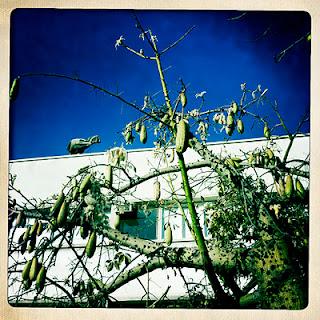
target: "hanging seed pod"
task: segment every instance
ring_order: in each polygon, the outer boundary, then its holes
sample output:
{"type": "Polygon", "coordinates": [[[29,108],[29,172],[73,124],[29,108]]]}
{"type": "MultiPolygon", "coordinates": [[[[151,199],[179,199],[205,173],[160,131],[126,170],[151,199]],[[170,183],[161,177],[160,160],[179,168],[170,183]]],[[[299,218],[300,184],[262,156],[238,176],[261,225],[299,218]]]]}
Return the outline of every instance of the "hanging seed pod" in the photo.
{"type": "Polygon", "coordinates": [[[26,241],[29,239],[31,227],[29,226],[28,226],[24,233],[23,240],[26,241]]]}
{"type": "Polygon", "coordinates": [[[232,105],[231,106],[233,114],[236,114],[238,111],[238,106],[236,102],[232,102],[232,105]]]}
{"type": "Polygon", "coordinates": [[[154,182],[154,197],[157,202],[160,198],[161,194],[161,186],[159,181],[158,180],[154,182]]]}
{"type": "Polygon", "coordinates": [[[41,221],[39,221],[37,230],[36,235],[39,236],[42,234],[43,230],[43,225],[41,221]]]}
{"type": "Polygon", "coordinates": [[[32,260],[32,261],[29,274],[29,278],[32,282],[33,281],[36,279],[38,272],[39,266],[37,258],[38,257],[34,257],[32,260]]]}
{"type": "Polygon", "coordinates": [[[58,227],[57,224],[57,220],[56,218],[52,218],[50,221],[50,223],[48,225],[48,229],[49,229],[53,232],[55,232],[56,231],[58,227]]]}
{"type": "Polygon", "coordinates": [[[113,172],[112,167],[110,164],[106,166],[105,177],[105,184],[108,189],[112,187],[113,179],[113,172]]]}
{"type": "Polygon", "coordinates": [[[144,124],[141,126],[140,135],[140,142],[144,144],[146,143],[147,139],[147,132],[146,127],[144,124]]]}
{"type": "Polygon", "coordinates": [[[29,260],[25,265],[25,266],[22,272],[22,279],[25,280],[29,279],[29,275],[32,262],[32,260],[29,260]]]}
{"type": "Polygon", "coordinates": [[[226,132],[226,134],[229,136],[231,136],[233,132],[233,126],[226,126],[226,130],[225,128],[226,132]]]}
{"type": "Polygon", "coordinates": [[[36,236],[34,236],[34,238],[33,236],[29,242],[28,251],[28,253],[32,253],[34,250],[36,243],[36,236]]]}
{"type": "Polygon", "coordinates": [[[264,134],[265,138],[270,139],[271,136],[269,127],[268,127],[267,123],[265,123],[264,128],[264,134]]]}
{"type": "Polygon", "coordinates": [[[93,231],[90,236],[86,246],[85,250],[87,257],[91,258],[93,256],[96,249],[96,233],[97,232],[93,231]]]}
{"type": "Polygon", "coordinates": [[[169,246],[172,244],[172,232],[170,224],[168,224],[165,230],[165,236],[164,234],[166,244],[169,246]]]}
{"type": "Polygon", "coordinates": [[[272,150],[270,148],[266,148],[265,153],[266,151],[266,155],[267,155],[269,159],[273,159],[274,158],[274,154],[272,150]]]}
{"type": "Polygon", "coordinates": [[[176,150],[178,153],[182,153],[185,152],[188,146],[189,132],[189,126],[186,121],[182,119],[178,124],[177,126],[176,141],[176,150]]]}
{"type": "Polygon", "coordinates": [[[79,193],[79,187],[77,186],[73,188],[72,195],[72,200],[75,201],[78,199],[79,193]]]}
{"type": "Polygon", "coordinates": [[[241,134],[243,134],[244,130],[244,125],[242,120],[240,119],[238,119],[237,122],[237,131],[241,134]]]}
{"type": "Polygon", "coordinates": [[[168,162],[171,163],[174,161],[175,155],[175,151],[172,147],[172,149],[170,149],[170,155],[168,159],[168,162]]]}
{"type": "Polygon", "coordinates": [[[57,226],[59,227],[63,227],[65,224],[67,220],[68,210],[68,203],[65,201],[64,201],[61,206],[57,219],[57,226]]]}
{"type": "Polygon", "coordinates": [[[165,114],[162,118],[160,123],[159,121],[159,128],[162,128],[164,125],[164,123],[167,123],[169,119],[169,115],[167,114],[165,114]]]}
{"type": "Polygon", "coordinates": [[[9,96],[11,101],[14,101],[16,99],[19,92],[20,82],[20,77],[18,77],[14,79],[12,85],[10,89],[9,96]]]}
{"type": "Polygon", "coordinates": [[[228,126],[232,127],[234,123],[234,119],[232,114],[230,112],[227,117],[227,126],[228,126]]]}
{"type": "Polygon", "coordinates": [[[33,237],[35,234],[36,236],[36,234],[38,227],[39,223],[37,219],[32,226],[30,230],[30,237],[33,237]]]}
{"type": "Polygon", "coordinates": [[[23,241],[21,244],[21,246],[20,251],[22,255],[24,254],[27,248],[27,241],[23,241]]]}
{"type": "Polygon", "coordinates": [[[18,215],[17,216],[16,220],[16,224],[18,227],[22,227],[21,226],[24,220],[26,220],[26,219],[25,215],[23,211],[20,211],[18,215]]]}
{"type": "Polygon", "coordinates": [[[306,193],[304,188],[302,184],[298,178],[296,180],[296,191],[298,196],[302,199],[305,197],[305,193],[306,193]]]}
{"type": "Polygon", "coordinates": [[[82,239],[86,239],[89,233],[89,229],[87,225],[85,223],[84,225],[80,227],[80,235],[82,239]]]}
{"type": "Polygon", "coordinates": [[[293,176],[289,175],[286,177],[285,184],[285,193],[288,198],[290,198],[294,190],[293,189],[293,182],[292,177],[293,176]]]}
{"type": "Polygon", "coordinates": [[[56,201],[50,211],[50,214],[55,217],[58,215],[60,208],[65,198],[64,194],[65,193],[61,192],[58,197],[56,201]]]}
{"type": "Polygon", "coordinates": [[[119,214],[117,213],[115,213],[113,217],[113,227],[114,229],[118,229],[120,225],[121,219],[119,214]]]}
{"type": "Polygon", "coordinates": [[[80,193],[84,193],[84,195],[89,188],[91,184],[91,175],[90,173],[86,175],[82,181],[80,185],[79,191],[80,193]]]}
{"type": "Polygon", "coordinates": [[[278,183],[276,183],[276,188],[278,193],[281,197],[285,195],[285,187],[283,179],[281,177],[278,179],[278,183]]]}
{"type": "Polygon", "coordinates": [[[185,93],[185,91],[182,91],[180,94],[180,101],[183,108],[185,107],[187,103],[187,99],[185,93]]]}
{"type": "Polygon", "coordinates": [[[217,123],[219,123],[220,118],[220,114],[216,113],[213,118],[213,121],[217,123]]]}
{"type": "Polygon", "coordinates": [[[39,293],[43,290],[46,278],[46,270],[44,266],[43,265],[37,275],[36,280],[36,284],[37,292],[39,293]]]}
{"type": "Polygon", "coordinates": [[[31,287],[32,283],[33,282],[29,280],[31,279],[27,279],[23,281],[23,286],[25,290],[27,290],[31,287]]]}
{"type": "Polygon", "coordinates": [[[135,130],[136,132],[140,132],[141,126],[141,125],[140,121],[138,121],[135,126],[135,130]]]}

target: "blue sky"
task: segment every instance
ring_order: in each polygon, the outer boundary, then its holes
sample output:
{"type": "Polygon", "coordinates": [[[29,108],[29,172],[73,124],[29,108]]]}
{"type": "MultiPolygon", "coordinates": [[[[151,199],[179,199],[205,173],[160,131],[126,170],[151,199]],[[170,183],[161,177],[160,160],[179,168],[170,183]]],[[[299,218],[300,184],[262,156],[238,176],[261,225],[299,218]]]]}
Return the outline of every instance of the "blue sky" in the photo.
{"type": "MultiPolygon", "coordinates": [[[[310,31],[310,16],[305,12],[250,12],[235,20],[229,20],[243,13],[235,11],[135,11],[145,28],[150,28],[158,39],[158,47],[163,49],[178,38],[191,26],[196,26],[192,33],[162,58],[164,68],[168,68],[165,74],[171,97],[175,98],[180,88],[179,77],[188,85],[188,109],[194,109],[200,101],[195,99],[196,92],[207,91],[205,103],[207,108],[228,104],[233,100],[239,101],[241,95],[240,84],[246,82],[248,88],[255,89],[258,84],[268,89],[268,99],[276,100],[289,128],[293,130],[304,113],[309,111],[310,99],[310,42],[302,41],[291,49],[279,63],[275,63],[274,56],[310,31]]],[[[87,80],[114,92],[121,92],[126,99],[141,105],[146,94],[156,94],[161,88],[155,63],[139,58],[123,48],[115,50],[114,43],[123,34],[127,44],[138,50],[143,47],[148,52],[147,44],[139,38],[132,12],[127,10],[65,10],[43,9],[16,9],[11,16],[11,44],[10,79],[25,73],[58,73],[87,80]]],[[[88,152],[100,152],[123,142],[121,131],[128,122],[138,117],[138,112],[115,99],[82,84],[71,80],[43,77],[25,77],[21,79],[19,97],[10,104],[10,159],[50,156],[67,154],[66,146],[70,139],[78,137],[85,138],[97,134],[101,137],[101,143],[90,148],[88,152]]],[[[233,139],[256,137],[263,135],[263,128],[256,124],[252,129],[248,127],[242,136],[235,134],[233,139]]],[[[268,117],[272,125],[276,123],[269,106],[259,105],[257,111],[268,117]]],[[[226,135],[212,132],[208,141],[219,141],[225,139],[226,135]]],[[[142,146],[138,140],[127,148],[152,147],[152,139],[142,146]]],[[[163,104],[163,97],[159,94],[153,97],[158,104],[163,104]]],[[[309,124],[302,126],[302,132],[309,132],[309,124]]]]}

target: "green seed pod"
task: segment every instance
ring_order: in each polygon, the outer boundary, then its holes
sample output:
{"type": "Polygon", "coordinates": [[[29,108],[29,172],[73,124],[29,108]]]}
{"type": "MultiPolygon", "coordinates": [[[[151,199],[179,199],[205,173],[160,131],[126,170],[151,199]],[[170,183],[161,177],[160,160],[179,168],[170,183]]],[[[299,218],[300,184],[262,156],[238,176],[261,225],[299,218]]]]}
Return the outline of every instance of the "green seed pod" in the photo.
{"type": "Polygon", "coordinates": [[[183,108],[185,107],[187,103],[187,99],[184,91],[180,93],[180,101],[183,108]]]}
{"type": "Polygon", "coordinates": [[[226,130],[225,128],[226,132],[226,134],[229,136],[231,136],[233,132],[233,128],[234,130],[233,126],[226,126],[226,130]]]}
{"type": "Polygon", "coordinates": [[[39,267],[38,261],[36,256],[32,260],[32,261],[29,274],[29,278],[32,282],[33,281],[36,279],[38,273],[39,267]]]}
{"type": "Polygon", "coordinates": [[[18,94],[20,85],[20,77],[18,77],[14,79],[12,85],[10,89],[9,96],[11,101],[14,101],[16,98],[18,94]]]}
{"type": "Polygon", "coordinates": [[[164,236],[166,244],[169,246],[172,244],[172,232],[170,224],[168,224],[165,230],[165,236],[164,236]]]}
{"type": "Polygon", "coordinates": [[[80,187],[76,186],[73,188],[72,195],[72,200],[76,201],[79,195],[79,188],[80,187]]]}
{"type": "Polygon", "coordinates": [[[267,155],[269,159],[273,159],[274,158],[274,154],[272,150],[270,148],[266,148],[265,153],[266,151],[266,155],[267,155]]]}
{"type": "Polygon", "coordinates": [[[302,184],[298,178],[296,180],[296,191],[298,196],[302,199],[305,197],[305,193],[306,193],[304,188],[302,184]]]}
{"type": "Polygon", "coordinates": [[[140,135],[140,142],[144,144],[146,143],[147,139],[147,132],[146,127],[144,124],[141,126],[140,135]]]}
{"type": "Polygon", "coordinates": [[[21,246],[20,251],[22,255],[24,254],[27,248],[27,241],[23,241],[21,244],[21,246]]]}
{"type": "Polygon", "coordinates": [[[28,250],[29,253],[32,253],[34,250],[36,243],[36,236],[35,236],[33,237],[32,237],[29,243],[28,250]]]}
{"type": "Polygon", "coordinates": [[[29,280],[31,279],[27,279],[23,281],[23,285],[25,290],[27,290],[31,287],[32,283],[33,282],[29,280]]]}
{"type": "Polygon", "coordinates": [[[30,237],[33,237],[35,234],[36,236],[36,234],[38,227],[39,223],[37,219],[32,226],[30,230],[30,237]]]}
{"type": "Polygon", "coordinates": [[[243,122],[241,119],[238,119],[237,122],[237,130],[241,135],[244,131],[244,127],[243,122]]]}
{"type": "Polygon", "coordinates": [[[278,193],[281,197],[284,196],[285,192],[285,187],[284,182],[282,178],[279,178],[277,183],[276,184],[276,188],[278,193]]]}
{"type": "Polygon", "coordinates": [[[49,225],[48,223],[48,228],[51,229],[52,232],[55,232],[56,231],[58,227],[57,224],[57,220],[56,218],[52,218],[50,221],[49,225]]]}
{"type": "Polygon", "coordinates": [[[110,164],[106,166],[105,179],[106,186],[107,188],[111,188],[112,187],[113,179],[113,172],[112,167],[110,164]]]}
{"type": "Polygon", "coordinates": [[[31,227],[29,226],[28,226],[24,233],[23,240],[26,241],[29,239],[31,227]]]}
{"type": "Polygon", "coordinates": [[[136,132],[140,132],[141,126],[141,125],[140,121],[138,121],[135,126],[135,130],[136,132]]]}
{"type": "Polygon", "coordinates": [[[154,184],[154,197],[157,202],[160,198],[161,194],[161,186],[159,181],[155,181],[154,184]]]}
{"type": "Polygon", "coordinates": [[[120,225],[121,219],[120,220],[120,215],[117,213],[116,213],[113,218],[113,225],[114,229],[118,229],[120,225]]]}
{"type": "Polygon", "coordinates": [[[44,266],[43,265],[37,275],[36,280],[36,286],[38,293],[42,291],[43,290],[46,278],[46,270],[44,266]]]}
{"type": "Polygon", "coordinates": [[[186,121],[182,119],[178,124],[177,126],[176,141],[176,151],[179,153],[181,153],[185,152],[188,146],[189,132],[189,127],[186,121]]]}
{"type": "Polygon", "coordinates": [[[96,233],[97,232],[93,231],[90,236],[85,249],[86,253],[86,254],[90,259],[93,256],[96,249],[96,233]]]}
{"type": "Polygon", "coordinates": [[[292,177],[293,176],[289,175],[286,177],[285,184],[285,193],[287,197],[291,197],[292,194],[294,190],[293,189],[293,182],[292,177]]]}
{"type": "Polygon", "coordinates": [[[61,192],[58,197],[56,201],[50,211],[50,214],[55,217],[58,215],[60,208],[65,198],[64,194],[65,193],[61,192]]]}
{"type": "Polygon", "coordinates": [[[25,280],[29,279],[29,274],[32,262],[32,260],[29,260],[25,265],[25,266],[22,272],[22,279],[25,280]]]}
{"type": "Polygon", "coordinates": [[[270,139],[271,136],[269,127],[268,127],[267,123],[265,123],[264,128],[264,134],[265,138],[270,139]]]}
{"type": "Polygon", "coordinates": [[[227,117],[227,126],[228,126],[232,127],[234,123],[234,119],[232,114],[230,113],[227,117]]]}
{"type": "Polygon", "coordinates": [[[82,181],[80,185],[79,192],[82,193],[86,194],[87,188],[88,190],[91,184],[91,175],[90,173],[86,175],[82,181]]]}
{"type": "Polygon", "coordinates": [[[231,109],[232,107],[232,111],[235,115],[238,111],[238,106],[236,102],[232,102],[231,109]]]}
{"type": "Polygon", "coordinates": [[[80,227],[80,235],[82,239],[83,239],[87,238],[89,231],[88,227],[85,225],[84,225],[80,227]]]}
{"type": "Polygon", "coordinates": [[[40,236],[42,234],[43,230],[43,225],[41,221],[40,220],[38,224],[37,233],[36,231],[37,236],[40,236]]]}
{"type": "Polygon", "coordinates": [[[159,122],[159,126],[161,129],[164,125],[165,122],[166,124],[169,119],[169,115],[167,114],[165,114],[162,118],[160,124],[159,122]]]}
{"type": "Polygon", "coordinates": [[[65,224],[67,220],[68,210],[68,203],[65,201],[64,201],[61,206],[57,219],[57,226],[59,227],[63,227],[65,224]]]}

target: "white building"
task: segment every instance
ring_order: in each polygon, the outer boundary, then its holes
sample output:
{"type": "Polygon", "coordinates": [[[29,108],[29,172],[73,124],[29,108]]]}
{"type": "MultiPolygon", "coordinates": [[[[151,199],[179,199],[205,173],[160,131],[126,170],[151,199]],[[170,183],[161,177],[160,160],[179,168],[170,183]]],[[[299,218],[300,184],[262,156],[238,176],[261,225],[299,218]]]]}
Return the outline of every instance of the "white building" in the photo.
{"type": "MultiPolygon", "coordinates": [[[[104,172],[107,161],[106,153],[93,153],[80,155],[16,160],[10,162],[9,169],[10,173],[16,176],[14,186],[27,198],[24,198],[14,190],[10,190],[10,196],[16,199],[17,203],[26,203],[26,199],[44,200],[59,192],[70,176],[74,175],[79,169],[91,164],[97,172],[104,172]]],[[[164,241],[164,226],[170,216],[170,223],[173,228],[173,246],[190,246],[194,245],[192,237],[181,215],[164,209],[158,206],[149,205],[148,210],[141,210],[141,204],[154,203],[153,186],[155,178],[151,178],[133,189],[125,193],[126,200],[139,207],[135,218],[122,219],[119,230],[158,242],[164,241]]],[[[176,298],[186,294],[186,285],[181,275],[174,270],[169,269],[165,271],[160,269],[154,271],[128,283],[111,294],[111,300],[125,301],[145,299],[157,300],[166,292],[168,298],[176,298]],[[146,296],[146,287],[152,295],[146,296]]],[[[195,199],[203,228],[206,236],[208,235],[204,221],[204,214],[201,209],[205,206],[205,201],[217,196],[218,192],[216,189],[208,189],[206,181],[211,179],[208,168],[199,168],[188,171],[194,184],[195,199]]],[[[128,150],[128,160],[133,166],[130,173],[133,177],[146,175],[154,170],[158,170],[168,165],[155,156],[153,149],[128,150]]],[[[208,144],[208,148],[216,155],[225,155],[229,154],[243,158],[244,153],[264,148],[271,143],[263,139],[252,139],[208,144]]],[[[64,242],[63,248],[58,254],[55,266],[49,269],[48,278],[64,281],[75,257],[68,244],[64,242]]],[[[309,136],[298,136],[294,141],[288,159],[308,159],[309,153],[309,136]]],[[[99,260],[112,260],[114,253],[112,243],[104,239],[101,258],[97,253],[89,262],[88,267],[93,269],[99,260]]],[[[167,174],[159,178],[162,190],[160,201],[171,200],[172,196],[167,174]]],[[[184,270],[185,278],[196,282],[203,282],[204,275],[202,271],[196,271],[192,269],[184,270]]],[[[279,152],[279,156],[283,155],[289,143],[288,139],[283,137],[273,141],[275,150],[279,152]]],[[[170,173],[178,198],[183,199],[184,195],[181,185],[179,173],[170,173]]],[[[82,254],[87,241],[76,234],[73,244],[78,254],[82,254]]],[[[189,148],[185,153],[186,163],[191,163],[201,160],[198,154],[189,148]]],[[[9,260],[9,267],[15,260],[20,261],[32,258],[32,254],[26,253],[22,255],[16,251],[9,260]]],[[[52,297],[66,295],[60,290],[48,285],[44,294],[52,297]]],[[[9,284],[9,302],[16,303],[10,297],[21,291],[21,287],[16,283],[11,286],[9,284]]],[[[18,301],[21,303],[32,300],[33,296],[26,294],[18,301]]],[[[121,179],[126,177],[119,172],[119,176],[114,183],[121,185],[121,179]]],[[[20,228],[15,232],[15,237],[18,237],[24,232],[25,228],[20,228]]],[[[112,271],[108,273],[105,267],[105,274],[101,275],[106,278],[112,276],[112,271]]],[[[264,175],[264,179],[272,185],[271,176],[264,175]]],[[[131,263],[137,263],[145,258],[141,256],[131,263]]],[[[42,237],[49,236],[47,230],[42,237]]],[[[18,275],[13,273],[11,280],[18,275]]],[[[169,165],[176,165],[176,160],[169,165]]],[[[98,239],[99,244],[103,239],[98,239]]],[[[132,258],[136,257],[130,253],[132,258]]],[[[83,279],[87,278],[83,274],[83,279]]],[[[82,276],[78,274],[74,276],[82,276]]]]}

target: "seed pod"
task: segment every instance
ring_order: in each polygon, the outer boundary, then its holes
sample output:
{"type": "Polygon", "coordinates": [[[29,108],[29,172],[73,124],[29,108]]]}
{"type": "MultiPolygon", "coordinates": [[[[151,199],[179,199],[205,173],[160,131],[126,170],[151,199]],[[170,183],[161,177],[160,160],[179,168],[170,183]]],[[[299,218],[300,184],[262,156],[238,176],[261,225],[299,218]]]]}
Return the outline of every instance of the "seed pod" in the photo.
{"type": "Polygon", "coordinates": [[[66,221],[67,221],[68,209],[68,203],[65,201],[64,201],[61,206],[57,219],[57,225],[58,227],[62,227],[64,226],[66,221]]]}
{"type": "Polygon", "coordinates": [[[38,228],[39,223],[37,219],[32,226],[30,230],[30,237],[33,237],[33,235],[36,235],[36,232],[38,228]]]}
{"type": "Polygon", "coordinates": [[[226,132],[226,134],[229,136],[231,136],[233,132],[233,126],[226,126],[226,130],[225,128],[226,132]]]}
{"type": "Polygon", "coordinates": [[[178,124],[177,126],[176,141],[176,151],[179,153],[181,153],[185,152],[188,146],[189,132],[189,127],[186,121],[182,119],[178,124]]]}
{"type": "Polygon", "coordinates": [[[50,214],[55,217],[58,215],[60,208],[65,198],[64,194],[65,193],[61,192],[58,197],[56,201],[50,211],[50,214]]]}
{"type": "Polygon", "coordinates": [[[172,232],[170,224],[168,224],[165,230],[165,241],[168,246],[170,246],[172,243],[172,232]]]}
{"type": "Polygon", "coordinates": [[[183,90],[180,94],[180,101],[183,108],[185,107],[187,103],[187,99],[184,91],[183,90]]]}
{"type": "Polygon", "coordinates": [[[125,140],[127,144],[131,144],[133,141],[133,139],[132,130],[127,130],[126,134],[125,135],[125,140]]]}
{"type": "Polygon", "coordinates": [[[265,153],[266,151],[266,154],[270,160],[271,159],[274,157],[274,153],[273,152],[270,148],[266,148],[265,153]]]}
{"type": "Polygon", "coordinates": [[[280,177],[278,180],[278,182],[276,182],[276,188],[278,193],[281,197],[284,196],[285,192],[285,188],[284,183],[282,178],[280,177]]]}
{"type": "Polygon", "coordinates": [[[24,233],[23,240],[26,241],[29,239],[30,232],[31,228],[32,227],[28,226],[24,233]]]}
{"type": "Polygon", "coordinates": [[[18,77],[14,79],[12,85],[10,89],[9,96],[11,101],[14,101],[15,100],[17,96],[19,91],[20,81],[20,77],[18,77]]]}
{"type": "Polygon", "coordinates": [[[164,125],[165,122],[166,124],[169,118],[169,116],[170,115],[166,114],[162,117],[160,124],[159,122],[159,126],[161,129],[164,125]]]}
{"type": "Polygon", "coordinates": [[[110,164],[106,166],[105,177],[105,184],[107,188],[111,188],[112,187],[113,179],[113,172],[112,167],[110,164]]]}
{"type": "Polygon", "coordinates": [[[154,197],[157,202],[160,198],[161,194],[161,186],[159,181],[158,180],[154,182],[154,197]]]}
{"type": "Polygon", "coordinates": [[[254,161],[254,157],[253,153],[250,153],[248,157],[248,163],[251,167],[253,165],[254,161]]]}
{"type": "Polygon", "coordinates": [[[83,239],[87,238],[89,231],[88,227],[85,225],[84,225],[80,227],[80,235],[82,239],[83,239]]]}
{"type": "Polygon", "coordinates": [[[38,257],[34,257],[32,260],[32,261],[29,274],[29,278],[32,282],[33,281],[36,279],[38,272],[39,266],[37,258],[38,257]]]}
{"type": "Polygon", "coordinates": [[[113,217],[113,227],[114,229],[118,229],[118,228],[120,225],[120,220],[121,222],[120,215],[117,213],[115,213],[113,217]]]}
{"type": "Polygon", "coordinates": [[[31,287],[32,283],[33,282],[29,280],[31,279],[27,279],[23,281],[23,285],[25,290],[27,290],[31,287]]]}
{"type": "Polygon", "coordinates": [[[86,175],[82,181],[80,185],[79,191],[80,193],[84,193],[84,195],[89,187],[90,187],[91,183],[91,175],[90,173],[86,175]]]}
{"type": "Polygon", "coordinates": [[[48,225],[48,229],[51,229],[52,232],[55,232],[56,231],[58,227],[57,224],[57,220],[56,218],[52,218],[50,221],[50,223],[48,225]]]}
{"type": "Polygon", "coordinates": [[[289,175],[286,177],[285,184],[285,192],[286,196],[290,198],[294,190],[293,189],[293,182],[292,177],[293,176],[289,175]]]}
{"type": "Polygon", "coordinates": [[[32,262],[32,260],[29,260],[25,265],[25,266],[22,272],[22,279],[25,280],[29,279],[29,274],[32,262]]]}
{"type": "Polygon", "coordinates": [[[220,114],[216,113],[213,118],[214,122],[218,123],[220,119],[220,114]]]}
{"type": "Polygon", "coordinates": [[[34,250],[36,243],[36,236],[35,236],[33,237],[32,237],[29,243],[28,249],[28,253],[32,253],[34,250]]]}
{"type": "Polygon", "coordinates": [[[136,132],[140,132],[141,126],[141,125],[140,121],[138,121],[135,126],[135,130],[136,132]]]}
{"type": "Polygon", "coordinates": [[[170,149],[170,155],[168,159],[168,162],[171,163],[174,161],[175,155],[175,151],[172,147],[172,149],[170,149]]]}
{"type": "Polygon", "coordinates": [[[93,256],[96,249],[96,233],[97,232],[93,231],[90,236],[85,249],[86,253],[86,254],[90,259],[93,256]]]}
{"type": "Polygon", "coordinates": [[[79,195],[79,187],[77,186],[73,188],[72,195],[72,200],[76,201],[79,195]]]}
{"type": "Polygon", "coordinates": [[[140,135],[140,142],[144,144],[146,143],[147,139],[147,132],[146,127],[144,124],[141,126],[140,135]]]}
{"type": "Polygon", "coordinates": [[[39,294],[42,290],[43,290],[46,278],[46,270],[44,266],[42,266],[36,278],[36,287],[39,294]]]}
{"type": "Polygon", "coordinates": [[[43,225],[41,221],[40,220],[38,224],[37,233],[36,231],[37,236],[40,236],[42,234],[43,230],[43,225]]]}
{"type": "Polygon", "coordinates": [[[302,199],[305,197],[305,193],[306,193],[304,188],[302,184],[298,178],[296,180],[296,191],[298,196],[302,199]]]}
{"type": "Polygon", "coordinates": [[[238,119],[237,122],[237,130],[241,135],[244,131],[244,127],[243,122],[241,119],[238,119]]]}
{"type": "Polygon", "coordinates": [[[267,123],[265,123],[264,128],[264,134],[265,138],[270,139],[271,136],[269,127],[268,127],[267,123]]]}
{"type": "Polygon", "coordinates": [[[231,109],[232,107],[232,111],[235,115],[238,111],[238,106],[236,102],[232,102],[231,109]]]}
{"type": "Polygon", "coordinates": [[[22,211],[21,210],[17,216],[16,221],[16,225],[20,227],[23,221],[24,220],[26,219],[25,216],[24,212],[22,211]]]}
{"type": "Polygon", "coordinates": [[[232,127],[234,123],[234,119],[232,114],[230,112],[227,117],[227,126],[228,126],[232,127]]]}

